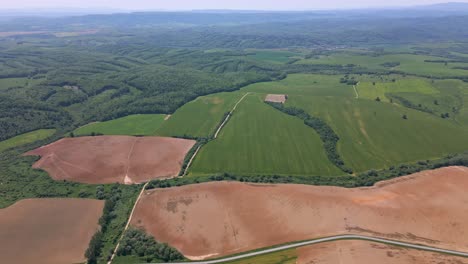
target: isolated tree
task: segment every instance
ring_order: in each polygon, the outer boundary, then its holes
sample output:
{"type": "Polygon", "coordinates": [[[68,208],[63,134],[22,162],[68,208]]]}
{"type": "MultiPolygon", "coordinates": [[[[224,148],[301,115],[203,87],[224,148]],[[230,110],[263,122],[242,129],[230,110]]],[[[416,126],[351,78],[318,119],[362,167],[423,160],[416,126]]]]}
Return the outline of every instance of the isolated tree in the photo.
{"type": "Polygon", "coordinates": [[[439,105],[438,100],[434,100],[434,104],[437,105],[439,105]]]}
{"type": "Polygon", "coordinates": [[[407,115],[405,114],[401,117],[406,120],[407,119],[408,119],[407,115]]]}
{"type": "Polygon", "coordinates": [[[375,101],[380,102],[381,100],[378,96],[375,100],[375,101]]]}

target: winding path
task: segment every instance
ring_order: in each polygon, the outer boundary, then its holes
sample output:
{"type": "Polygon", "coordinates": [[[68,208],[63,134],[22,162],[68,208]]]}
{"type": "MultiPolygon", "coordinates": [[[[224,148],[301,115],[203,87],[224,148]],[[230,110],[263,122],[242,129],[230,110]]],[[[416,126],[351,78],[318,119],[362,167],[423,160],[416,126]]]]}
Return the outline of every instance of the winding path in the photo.
{"type": "Polygon", "coordinates": [[[165,263],[168,264],[185,264],[189,263],[200,264],[211,264],[222,263],[256,256],[285,250],[304,246],[340,240],[363,240],[386,244],[403,247],[414,249],[446,254],[463,257],[468,257],[468,252],[464,252],[439,248],[435,247],[427,246],[405,242],[396,241],[383,238],[359,235],[353,235],[341,235],[322,238],[309,240],[276,247],[243,254],[239,255],[215,260],[199,261],[189,262],[173,263],[165,263]]]}

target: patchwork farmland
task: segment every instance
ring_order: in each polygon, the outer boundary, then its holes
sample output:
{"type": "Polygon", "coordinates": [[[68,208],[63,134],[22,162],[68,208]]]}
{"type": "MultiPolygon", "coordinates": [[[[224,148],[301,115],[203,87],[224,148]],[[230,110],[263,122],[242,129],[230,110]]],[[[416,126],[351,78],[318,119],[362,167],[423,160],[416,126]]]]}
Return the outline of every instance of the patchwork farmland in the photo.
{"type": "Polygon", "coordinates": [[[416,243],[463,250],[468,248],[464,233],[467,229],[462,219],[467,218],[468,210],[462,209],[468,198],[465,191],[468,185],[468,169],[464,167],[452,167],[431,171],[427,171],[385,182],[379,183],[376,187],[351,189],[297,185],[262,185],[224,182],[185,186],[177,188],[146,191],[138,205],[132,222],[134,226],[143,228],[158,240],[169,243],[178,249],[188,258],[195,259],[219,257],[290,242],[349,233],[356,234],[364,234],[416,243]]]}
{"type": "Polygon", "coordinates": [[[193,260],[230,264],[395,263],[468,264],[468,44],[468,5],[453,3],[421,8],[386,10],[338,10],[331,12],[271,12],[243,11],[149,12],[17,18],[8,11],[0,19],[0,205],[0,263],[40,264],[61,263],[114,264],[160,263],[189,263],[193,260]]]}

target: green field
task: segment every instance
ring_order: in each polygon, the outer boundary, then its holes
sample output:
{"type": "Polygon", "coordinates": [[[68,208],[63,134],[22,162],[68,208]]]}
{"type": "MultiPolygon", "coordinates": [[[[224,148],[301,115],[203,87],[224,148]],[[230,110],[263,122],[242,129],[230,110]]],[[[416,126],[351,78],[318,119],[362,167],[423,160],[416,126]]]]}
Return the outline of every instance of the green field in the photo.
{"type": "Polygon", "coordinates": [[[295,249],[290,249],[284,251],[276,252],[258,256],[248,258],[234,261],[226,262],[226,264],[295,264],[297,260],[297,250],[295,249]]]}
{"type": "Polygon", "coordinates": [[[256,60],[268,62],[273,63],[286,63],[290,61],[295,57],[299,56],[301,54],[288,51],[263,50],[255,50],[250,52],[254,53],[250,55],[247,56],[256,60]]]}
{"type": "Polygon", "coordinates": [[[45,139],[51,136],[55,133],[56,129],[40,129],[42,130],[38,130],[19,135],[9,139],[0,142],[0,152],[11,148],[20,146],[35,142],[36,141],[45,139]]]}
{"type": "Polygon", "coordinates": [[[395,82],[375,82],[375,86],[372,82],[360,82],[356,87],[360,97],[369,99],[373,100],[379,97],[382,101],[389,102],[390,100],[386,96],[386,94],[391,93],[413,93],[427,95],[436,94],[440,92],[431,85],[430,81],[423,79],[402,79],[395,82]]]}
{"type": "Polygon", "coordinates": [[[188,103],[180,108],[172,115],[170,119],[165,122],[158,131],[157,134],[163,136],[179,136],[202,137],[207,137],[212,134],[222,119],[225,113],[230,111],[243,94],[238,92],[234,92],[232,93],[221,93],[200,97],[193,101],[188,103]]]}
{"type": "Polygon", "coordinates": [[[340,175],[344,173],[334,166],[328,159],[323,148],[323,144],[318,135],[314,130],[304,124],[300,119],[284,114],[263,102],[264,94],[250,94],[242,101],[227,124],[223,129],[217,139],[213,140],[203,147],[197,156],[189,173],[194,175],[227,172],[241,174],[271,174],[294,175],[340,175]]]}
{"type": "Polygon", "coordinates": [[[368,69],[387,70],[393,70],[400,71],[412,74],[416,74],[428,76],[448,77],[459,76],[468,76],[468,70],[459,69],[455,69],[455,67],[468,67],[468,63],[448,63],[446,66],[444,63],[426,62],[428,60],[448,60],[444,58],[429,56],[409,54],[394,54],[378,56],[370,56],[369,54],[363,53],[342,52],[327,56],[321,55],[314,58],[299,61],[298,64],[316,64],[341,65],[354,64],[368,69]],[[391,63],[393,62],[397,62],[401,64],[394,67],[386,67],[382,65],[385,63],[391,63]]]}
{"type": "Polygon", "coordinates": [[[164,122],[166,115],[158,114],[140,114],[138,115],[132,115],[110,121],[93,123],[83,126],[79,128],[74,131],[75,135],[89,135],[93,133],[97,133],[107,135],[142,135],[146,136],[151,135],[155,135],[157,130],[159,129],[164,122]]]}

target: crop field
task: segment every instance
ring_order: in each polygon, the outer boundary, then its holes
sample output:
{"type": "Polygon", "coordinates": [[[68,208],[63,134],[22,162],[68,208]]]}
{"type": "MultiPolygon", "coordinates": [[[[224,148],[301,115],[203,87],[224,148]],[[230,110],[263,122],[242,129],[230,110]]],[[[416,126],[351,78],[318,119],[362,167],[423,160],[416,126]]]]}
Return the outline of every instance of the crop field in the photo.
{"type": "Polygon", "coordinates": [[[303,74],[291,74],[285,79],[273,82],[265,82],[253,84],[243,88],[242,91],[266,94],[280,94],[295,95],[324,96],[351,97],[354,97],[354,92],[351,86],[339,82],[339,76],[333,75],[303,74]]]}
{"type": "Polygon", "coordinates": [[[0,142],[0,152],[1,152],[10,148],[16,147],[27,144],[32,143],[36,141],[45,139],[51,136],[55,133],[55,129],[40,129],[42,130],[38,130],[19,135],[9,139],[0,142]]]}
{"type": "Polygon", "coordinates": [[[157,131],[161,126],[166,118],[166,115],[158,114],[141,114],[137,115],[132,115],[109,121],[103,122],[92,123],[81,127],[75,130],[74,133],[76,135],[90,135],[93,133],[107,135],[141,135],[146,136],[155,135],[157,131]]]}
{"type": "Polygon", "coordinates": [[[356,89],[360,96],[357,100],[353,86],[339,83],[339,76],[313,75],[290,75],[284,80],[275,82],[254,84],[243,89],[243,91],[268,93],[284,93],[289,95],[285,106],[293,106],[303,109],[313,116],[319,117],[329,124],[340,138],[338,142],[338,150],[346,164],[358,173],[366,170],[383,168],[407,162],[440,157],[450,153],[464,152],[468,147],[466,113],[465,105],[461,105],[460,97],[466,94],[468,90],[460,81],[438,81],[433,84],[424,79],[403,79],[387,83],[376,82],[375,86],[370,82],[361,82],[356,89]],[[404,107],[396,102],[390,103],[390,99],[385,96],[389,93],[399,95],[413,101],[415,105],[420,104],[434,110],[434,114],[424,112],[404,107]],[[450,112],[451,118],[445,119],[441,118],[438,113],[450,112]],[[457,107],[461,109],[459,114],[453,114],[451,107],[457,107]],[[381,97],[381,102],[374,101],[377,97],[381,97]],[[438,105],[434,105],[434,100],[438,100],[438,105]],[[408,119],[402,119],[405,114],[408,119]]]}
{"type": "Polygon", "coordinates": [[[304,247],[297,249],[298,256],[297,261],[298,264],[314,263],[315,264],[332,264],[349,263],[372,264],[378,263],[381,264],[421,264],[434,263],[467,264],[468,260],[465,258],[430,252],[411,249],[364,241],[337,241],[327,243],[304,247]]]}
{"type": "Polygon", "coordinates": [[[247,56],[256,60],[274,63],[286,63],[290,61],[295,57],[300,56],[300,54],[298,53],[288,51],[261,50],[257,50],[253,51],[250,52],[254,53],[254,54],[247,56]]]}
{"type": "Polygon", "coordinates": [[[455,63],[451,62],[446,65],[442,62],[427,62],[430,61],[443,61],[448,60],[445,58],[421,55],[405,54],[395,54],[375,56],[371,56],[371,54],[346,52],[342,53],[338,53],[328,56],[321,55],[315,58],[302,60],[296,63],[303,64],[316,64],[339,65],[343,65],[352,64],[364,67],[369,69],[382,70],[393,70],[400,71],[411,74],[415,74],[427,76],[451,77],[460,76],[468,76],[468,70],[460,69],[458,67],[468,67],[468,63],[455,63]],[[400,63],[397,65],[392,67],[392,63],[400,63]]]}
{"type": "Polygon", "coordinates": [[[383,264],[407,264],[409,263],[416,264],[439,263],[464,264],[468,263],[466,258],[459,257],[442,254],[416,250],[365,241],[349,241],[337,241],[303,247],[249,258],[236,261],[226,262],[230,264],[255,264],[259,263],[266,264],[333,264],[349,263],[370,264],[380,263],[383,264]]]}
{"type": "Polygon", "coordinates": [[[123,183],[127,184],[140,183],[157,178],[164,178],[176,176],[180,170],[185,156],[195,143],[193,140],[159,137],[100,136],[92,137],[65,138],[53,143],[28,152],[24,155],[41,156],[40,160],[35,163],[32,167],[44,169],[54,180],[66,180],[87,183],[101,184],[106,183],[123,183]]]}
{"type": "Polygon", "coordinates": [[[217,139],[210,142],[200,150],[190,170],[190,174],[207,174],[221,172],[227,172],[245,174],[275,174],[298,175],[339,175],[343,173],[330,162],[325,153],[322,142],[316,132],[297,118],[289,116],[278,111],[263,102],[265,95],[259,94],[250,94],[238,105],[237,109],[226,125],[221,131],[217,139]]]}
{"type": "Polygon", "coordinates": [[[356,88],[358,92],[360,97],[372,100],[376,99],[378,97],[383,101],[390,102],[390,98],[386,98],[386,94],[391,93],[412,93],[424,95],[429,95],[438,94],[439,90],[432,86],[429,80],[423,79],[401,79],[394,82],[375,82],[375,86],[372,82],[360,82],[356,88]]]}
{"type": "Polygon", "coordinates": [[[216,128],[224,116],[224,114],[230,111],[238,100],[242,97],[242,94],[237,92],[233,92],[231,93],[219,93],[207,96],[200,97],[193,101],[188,103],[177,110],[161,127],[158,131],[157,134],[161,136],[179,136],[202,137],[207,137],[215,132],[216,128]]]}
{"type": "Polygon", "coordinates": [[[464,251],[468,250],[466,239],[468,232],[468,224],[465,220],[468,216],[468,211],[464,209],[468,195],[466,191],[468,187],[468,167],[448,167],[430,171],[426,171],[380,183],[373,187],[350,189],[335,187],[297,185],[278,185],[251,184],[232,182],[215,182],[183,186],[175,188],[150,190],[145,192],[138,204],[131,224],[136,227],[143,228],[159,241],[168,243],[177,249],[189,259],[203,259],[220,257],[290,242],[350,233],[382,237],[402,241],[464,251]]]}
{"type": "Polygon", "coordinates": [[[84,254],[92,237],[99,227],[98,222],[104,206],[104,201],[85,199],[28,199],[22,200],[7,208],[0,210],[0,253],[3,263],[46,263],[51,264],[74,263],[82,263],[86,261],[84,254]]]}

